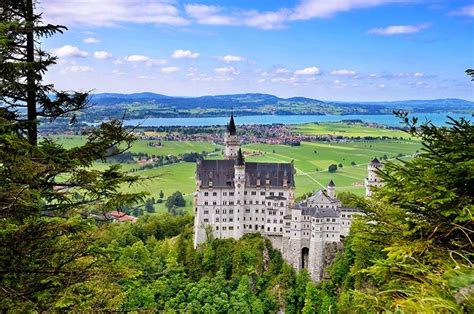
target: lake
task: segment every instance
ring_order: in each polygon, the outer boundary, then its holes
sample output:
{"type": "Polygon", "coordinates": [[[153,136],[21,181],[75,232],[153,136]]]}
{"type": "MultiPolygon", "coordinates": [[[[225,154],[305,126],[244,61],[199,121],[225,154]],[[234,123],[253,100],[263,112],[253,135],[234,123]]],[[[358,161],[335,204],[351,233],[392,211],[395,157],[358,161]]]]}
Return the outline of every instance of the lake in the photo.
{"type": "MultiPolygon", "coordinates": [[[[345,120],[361,120],[370,123],[375,123],[390,126],[401,126],[399,119],[393,115],[291,115],[256,115],[252,116],[235,116],[236,123],[241,125],[246,124],[301,124],[313,122],[339,122],[345,120]]],[[[125,126],[134,126],[138,125],[146,127],[163,126],[201,126],[226,125],[229,120],[229,116],[223,117],[166,118],[131,119],[123,121],[125,126]]],[[[416,113],[412,115],[419,118],[419,122],[426,121],[430,121],[436,125],[442,125],[446,124],[448,115],[454,118],[467,117],[470,121],[473,118],[469,115],[445,113],[416,113]]]]}

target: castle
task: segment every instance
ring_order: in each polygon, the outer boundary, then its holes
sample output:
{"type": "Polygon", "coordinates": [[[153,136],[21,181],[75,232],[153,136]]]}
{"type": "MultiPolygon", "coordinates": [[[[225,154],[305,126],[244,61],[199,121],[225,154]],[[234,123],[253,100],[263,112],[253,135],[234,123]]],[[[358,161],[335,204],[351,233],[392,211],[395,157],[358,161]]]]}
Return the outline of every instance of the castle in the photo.
{"type": "MultiPolygon", "coordinates": [[[[359,212],[355,209],[343,207],[336,197],[336,187],[332,179],[324,190],[320,190],[300,203],[295,203],[295,184],[294,177],[295,169],[293,163],[280,163],[246,162],[241,149],[233,116],[231,116],[224,139],[225,147],[225,160],[202,160],[198,162],[196,172],[196,192],[194,196],[195,223],[194,238],[195,248],[209,237],[238,239],[248,233],[259,233],[268,238],[274,247],[280,250],[285,260],[296,269],[307,269],[314,281],[321,280],[325,264],[325,254],[340,243],[340,239],[348,234],[353,216],[359,212]]],[[[369,175],[366,179],[366,194],[370,195],[372,186],[377,186],[381,183],[374,169],[382,167],[375,158],[369,166],[369,175]]]]}

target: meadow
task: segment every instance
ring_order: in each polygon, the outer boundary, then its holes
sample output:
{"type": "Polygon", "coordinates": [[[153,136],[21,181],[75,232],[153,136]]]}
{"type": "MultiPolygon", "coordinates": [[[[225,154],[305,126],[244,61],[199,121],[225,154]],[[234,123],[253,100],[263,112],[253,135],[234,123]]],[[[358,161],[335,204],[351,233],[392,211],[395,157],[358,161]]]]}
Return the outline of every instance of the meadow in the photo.
{"type": "Polygon", "coordinates": [[[298,133],[317,136],[323,136],[328,135],[332,136],[355,137],[364,137],[368,136],[377,137],[381,137],[385,136],[393,138],[393,137],[409,139],[410,135],[400,130],[377,127],[370,127],[360,123],[351,123],[351,124],[340,122],[333,122],[331,123],[310,123],[297,125],[293,126],[293,132],[298,133]]]}
{"type": "MultiPolygon", "coordinates": [[[[275,162],[289,162],[294,161],[296,172],[295,176],[297,197],[312,191],[324,188],[331,179],[335,182],[337,192],[348,191],[360,195],[364,195],[365,189],[363,185],[364,179],[367,174],[367,164],[375,157],[393,159],[398,156],[402,158],[408,158],[420,149],[421,145],[418,141],[407,139],[394,140],[363,141],[353,142],[302,142],[300,146],[257,144],[243,145],[244,154],[251,155],[253,151],[257,156],[247,156],[246,161],[275,162]],[[335,173],[330,173],[326,170],[330,164],[343,164],[335,173]]],[[[123,190],[144,191],[149,193],[150,197],[159,198],[160,190],[164,193],[165,199],[175,191],[181,191],[185,196],[187,203],[186,210],[192,210],[192,194],[195,189],[195,175],[196,163],[181,162],[152,169],[139,170],[141,165],[134,163],[122,163],[122,170],[127,171],[135,170],[130,174],[142,177],[144,181],[133,187],[124,186],[123,190]]],[[[184,153],[222,150],[222,146],[210,143],[194,142],[162,141],[162,146],[149,145],[158,141],[137,140],[129,151],[136,153],[141,152],[150,155],[179,155],[184,153]]],[[[385,129],[375,129],[359,126],[350,126],[338,123],[329,123],[321,125],[310,124],[295,127],[298,132],[313,132],[312,134],[326,134],[330,132],[347,136],[406,136],[404,132],[385,129]]],[[[54,136],[53,139],[68,148],[83,144],[86,140],[80,136],[68,136],[54,136]]],[[[97,161],[93,166],[98,169],[105,169],[109,164],[97,161]]],[[[154,205],[157,211],[166,211],[164,203],[154,205]]],[[[222,158],[222,151],[215,153],[211,158],[222,158]]]]}

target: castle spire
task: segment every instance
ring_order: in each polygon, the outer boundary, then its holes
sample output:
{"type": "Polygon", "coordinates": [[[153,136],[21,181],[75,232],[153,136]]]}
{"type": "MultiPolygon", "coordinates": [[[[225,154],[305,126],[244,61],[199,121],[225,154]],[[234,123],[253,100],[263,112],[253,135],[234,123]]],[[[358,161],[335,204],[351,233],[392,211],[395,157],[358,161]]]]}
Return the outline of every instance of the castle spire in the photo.
{"type": "Polygon", "coordinates": [[[230,135],[236,135],[236,128],[234,120],[233,112],[232,111],[229,124],[227,126],[227,131],[228,131],[230,135]]]}
{"type": "Polygon", "coordinates": [[[243,154],[241,148],[239,148],[236,160],[236,165],[239,166],[244,166],[245,162],[243,154]]]}

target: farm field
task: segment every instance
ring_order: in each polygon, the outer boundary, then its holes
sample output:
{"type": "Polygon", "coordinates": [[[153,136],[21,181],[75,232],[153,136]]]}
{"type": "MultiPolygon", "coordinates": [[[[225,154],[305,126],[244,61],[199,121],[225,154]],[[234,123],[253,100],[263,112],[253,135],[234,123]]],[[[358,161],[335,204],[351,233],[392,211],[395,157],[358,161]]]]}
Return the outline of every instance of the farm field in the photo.
{"type": "MultiPolygon", "coordinates": [[[[403,154],[402,158],[407,158],[421,148],[420,143],[414,140],[379,140],[381,141],[347,142],[302,142],[300,146],[253,144],[243,146],[247,161],[284,162],[294,161],[296,172],[296,195],[300,196],[306,193],[325,187],[331,178],[336,183],[336,192],[349,191],[362,196],[366,192],[362,182],[367,174],[367,164],[375,157],[382,158],[385,154],[389,160],[403,154]],[[330,164],[344,165],[334,173],[330,173],[326,170],[330,164]],[[253,152],[256,156],[250,156],[253,152]],[[352,161],[356,165],[351,165],[352,161]]],[[[192,205],[192,194],[195,188],[195,163],[182,162],[161,167],[137,171],[141,165],[132,163],[122,163],[122,170],[127,171],[134,169],[133,175],[138,175],[145,180],[133,187],[124,186],[123,190],[144,191],[150,193],[150,197],[159,198],[160,191],[164,191],[165,199],[175,191],[181,191],[185,196],[187,202],[186,209],[191,211],[192,205]]],[[[177,155],[187,152],[213,151],[223,147],[209,143],[179,142],[162,142],[162,147],[149,146],[148,143],[153,141],[137,140],[130,152],[142,152],[151,155],[177,155]]],[[[66,147],[73,147],[85,142],[80,136],[75,137],[67,136],[54,138],[66,147]]],[[[97,169],[104,169],[110,164],[98,162],[93,165],[97,169]]],[[[166,211],[164,203],[155,204],[156,211],[166,211]]],[[[222,158],[222,152],[220,152],[209,158],[222,158]]]]}
{"type": "Polygon", "coordinates": [[[308,135],[320,136],[329,135],[333,136],[356,137],[362,137],[366,136],[379,137],[385,136],[393,138],[393,137],[409,139],[410,135],[400,130],[387,129],[378,127],[371,127],[361,124],[350,124],[339,122],[334,122],[332,123],[311,123],[298,125],[294,125],[292,129],[294,133],[300,133],[308,135]]]}

